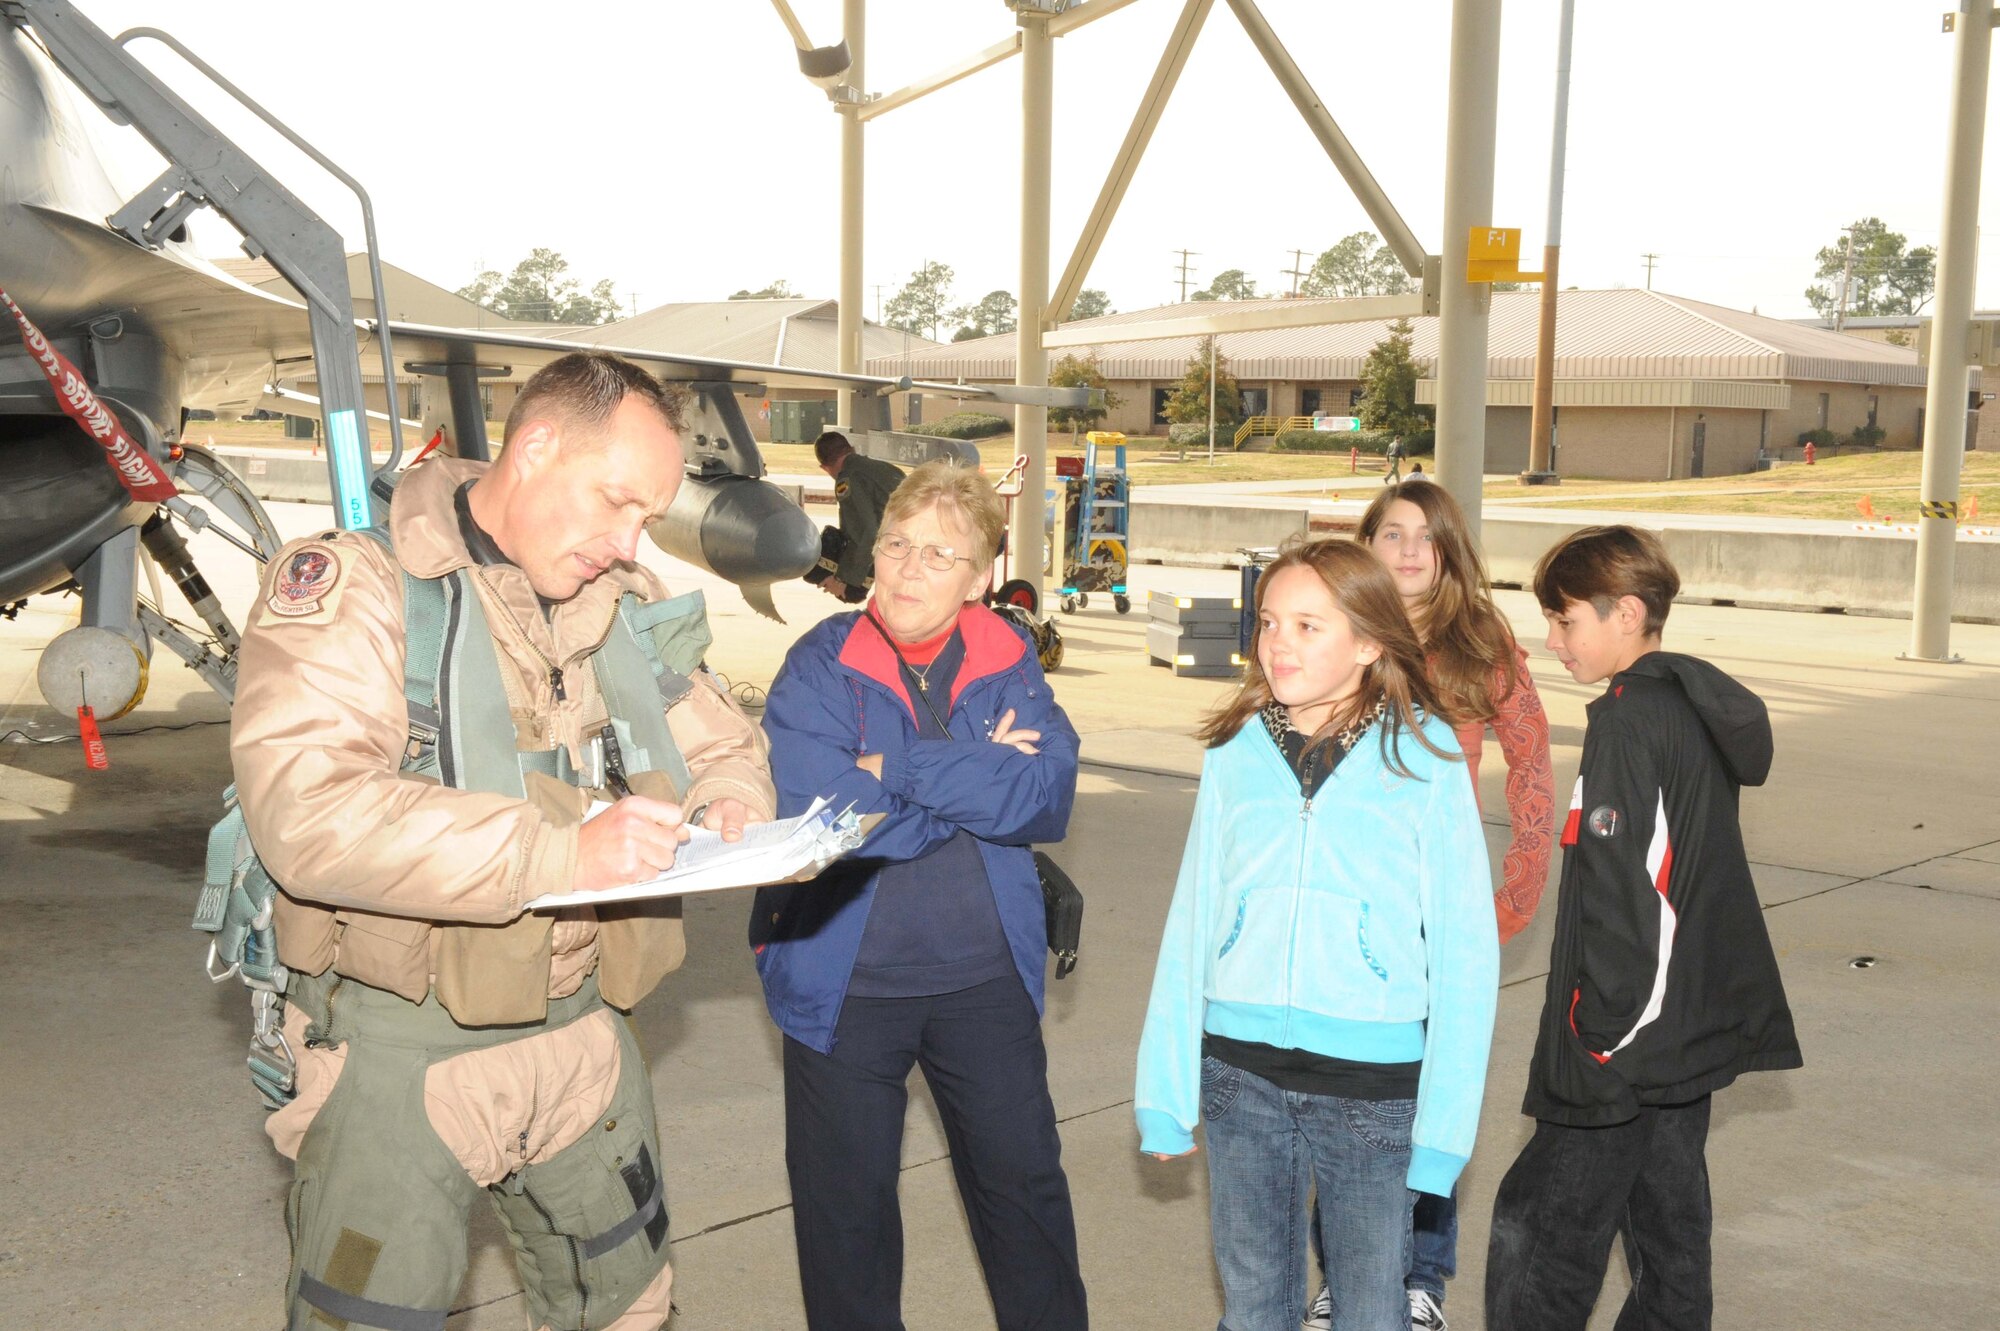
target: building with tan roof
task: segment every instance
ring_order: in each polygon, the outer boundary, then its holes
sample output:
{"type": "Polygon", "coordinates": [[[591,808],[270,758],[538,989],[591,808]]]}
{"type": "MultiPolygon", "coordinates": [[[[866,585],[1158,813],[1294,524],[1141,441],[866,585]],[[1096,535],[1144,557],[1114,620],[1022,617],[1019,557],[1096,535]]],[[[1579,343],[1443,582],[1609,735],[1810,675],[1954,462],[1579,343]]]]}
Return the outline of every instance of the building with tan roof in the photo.
{"type": "MultiPolygon", "coordinates": [[[[1579,476],[1651,480],[1752,471],[1763,457],[1795,452],[1802,433],[1825,428],[1841,438],[1868,424],[1883,430],[1882,447],[1913,448],[1920,444],[1925,375],[1914,350],[1657,292],[1620,289],[1564,291],[1559,297],[1554,391],[1558,471],[1579,476]]],[[[1277,416],[1348,415],[1359,405],[1362,364],[1390,325],[1374,320],[1219,335],[1218,346],[1244,391],[1244,414],[1277,416]]],[[[1216,312],[1217,304],[1191,302],[1117,314],[1065,326],[1065,332],[1102,329],[1103,341],[1068,350],[1093,352],[1122,403],[1101,426],[1134,435],[1163,432],[1165,399],[1201,346],[1198,335],[1119,341],[1118,328],[1216,312]]],[[[1517,472],[1526,466],[1539,293],[1495,293],[1489,331],[1487,471],[1517,472]]],[[[933,347],[898,359],[896,373],[952,382],[1013,382],[1015,338],[1011,334],[933,347]]],[[[1436,318],[1413,319],[1413,355],[1420,369],[1419,402],[1435,401],[1436,318]]],[[[1229,310],[1265,305],[1323,304],[1336,316],[1342,301],[1231,302],[1229,310]]],[[[870,372],[889,373],[886,363],[870,361],[870,372]]]]}

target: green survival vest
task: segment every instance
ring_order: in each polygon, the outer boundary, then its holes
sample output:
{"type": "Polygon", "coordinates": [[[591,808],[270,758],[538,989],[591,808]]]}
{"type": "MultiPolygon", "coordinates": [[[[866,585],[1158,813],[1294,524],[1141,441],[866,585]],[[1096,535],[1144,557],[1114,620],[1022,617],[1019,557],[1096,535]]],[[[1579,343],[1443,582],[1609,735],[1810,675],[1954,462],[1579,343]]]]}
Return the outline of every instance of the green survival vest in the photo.
{"type": "MultiPolygon", "coordinates": [[[[603,747],[593,742],[594,771],[577,772],[565,747],[531,753],[518,750],[496,650],[468,569],[427,580],[404,571],[405,693],[411,737],[399,770],[433,778],[447,786],[525,798],[526,775],[535,770],[572,785],[601,786],[603,747]]],[[[257,857],[234,784],[224,792],[225,813],[209,834],[203,883],[192,927],[211,936],[205,971],[217,983],[236,975],[252,991],[253,1029],[248,1060],[251,1077],[267,1108],[279,1108],[295,1095],[295,1063],[282,1031],[283,995],[291,975],[279,959],[273,917],[278,886],[257,857]]],[[[621,596],[612,630],[591,659],[624,773],[660,772],[678,793],[686,793],[692,777],[665,721],[665,710],[690,690],[711,641],[702,592],[646,603],[630,592],[621,596]]],[[[378,526],[363,532],[394,553],[387,531],[378,526]]]]}

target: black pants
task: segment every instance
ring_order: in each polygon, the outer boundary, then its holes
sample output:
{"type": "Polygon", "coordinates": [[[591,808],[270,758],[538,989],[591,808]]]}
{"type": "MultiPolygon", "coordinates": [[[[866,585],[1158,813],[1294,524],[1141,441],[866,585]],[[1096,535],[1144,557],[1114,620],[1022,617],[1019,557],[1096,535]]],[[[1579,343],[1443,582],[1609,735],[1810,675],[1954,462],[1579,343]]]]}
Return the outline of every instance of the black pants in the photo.
{"type": "Polygon", "coordinates": [[[1606,1128],[1571,1128],[1543,1121],[1501,1183],[1494,1206],[1486,1278],[1486,1315],[1488,1331],[1583,1331],[1601,1289],[1614,1233],[1623,1239],[1633,1287],[1615,1324],[1617,1331],[1707,1331],[1711,1324],[1711,1201],[1705,1154],[1711,1099],[1705,1097],[1685,1105],[1646,1108],[1632,1121],[1606,1128]]]}
{"type": "Polygon", "coordinates": [[[802,1288],[809,1327],[816,1331],[902,1331],[903,1232],[897,1193],[910,1070],[921,1065],[943,1121],[959,1190],[1001,1331],[1082,1331],[1088,1324],[1070,1199],[1046,1076],[1047,1061],[1037,1014],[1018,977],[1012,975],[956,993],[919,998],[847,999],[829,1056],[787,1038],[784,1049],[787,1156],[802,1288]]]}

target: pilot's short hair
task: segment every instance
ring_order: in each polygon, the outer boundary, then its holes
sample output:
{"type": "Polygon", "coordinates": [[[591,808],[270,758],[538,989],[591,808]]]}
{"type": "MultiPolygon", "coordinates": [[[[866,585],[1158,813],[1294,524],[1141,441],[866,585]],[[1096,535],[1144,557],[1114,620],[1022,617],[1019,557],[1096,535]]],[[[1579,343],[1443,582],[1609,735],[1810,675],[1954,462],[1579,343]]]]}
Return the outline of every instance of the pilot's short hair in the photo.
{"type": "Polygon", "coordinates": [[[978,469],[945,459],[926,463],[913,469],[890,496],[883,514],[883,525],[912,517],[935,505],[956,511],[969,527],[977,548],[964,553],[984,563],[996,558],[1006,520],[1003,506],[990,481],[978,469]]]}
{"type": "Polygon", "coordinates": [[[567,354],[536,371],[520,390],[504,424],[503,447],[532,419],[546,419],[559,426],[565,446],[590,448],[603,440],[605,426],[627,396],[636,395],[654,408],[677,435],[685,433],[689,394],[683,387],[663,383],[637,364],[606,352],[580,351],[567,354]]]}
{"type": "Polygon", "coordinates": [[[1608,615],[1623,596],[1635,596],[1646,609],[1644,634],[1656,637],[1662,630],[1681,582],[1660,538],[1652,531],[1625,525],[1587,527],[1576,530],[1543,555],[1533,574],[1532,588],[1541,606],[1552,614],[1561,614],[1571,602],[1589,602],[1601,620],[1608,615]]]}
{"type": "Polygon", "coordinates": [[[850,454],[854,451],[850,442],[844,434],[838,431],[829,430],[821,433],[814,443],[814,451],[817,462],[822,468],[830,466],[837,460],[850,454]]]}

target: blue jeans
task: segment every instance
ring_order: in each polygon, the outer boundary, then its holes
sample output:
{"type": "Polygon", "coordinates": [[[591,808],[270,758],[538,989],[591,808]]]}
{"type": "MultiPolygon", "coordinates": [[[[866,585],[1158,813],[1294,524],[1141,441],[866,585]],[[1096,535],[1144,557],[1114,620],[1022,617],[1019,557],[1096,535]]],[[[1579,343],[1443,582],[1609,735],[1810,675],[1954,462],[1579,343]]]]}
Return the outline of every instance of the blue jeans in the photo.
{"type": "Polygon", "coordinates": [[[1425,1193],[1417,1193],[1412,1217],[1413,1257],[1406,1284],[1409,1289],[1427,1291],[1441,1306],[1445,1296],[1445,1282],[1455,1277],[1458,1230],[1456,1185],[1451,1194],[1443,1197],[1425,1193]]]}
{"type": "Polygon", "coordinates": [[[1486,1277],[1486,1314],[1488,1331],[1583,1331],[1598,1298],[1614,1235],[1623,1239],[1632,1288],[1615,1323],[1615,1331],[1710,1331],[1712,1312],[1711,1257],[1712,1209],[1705,1153],[1711,1101],[1704,1097],[1682,1106],[1644,1106],[1636,1118],[1610,1127],[1578,1128],[1538,1120],[1535,1133],[1500,1184],[1493,1211],[1486,1277]]]}
{"type": "Polygon", "coordinates": [[[1296,1331],[1303,1317],[1308,1200],[1317,1189],[1320,1233],[1337,1331],[1409,1331],[1404,1278],[1410,1263],[1410,1214],[1413,1195],[1406,1186],[1415,1101],[1368,1101],[1290,1092],[1214,1058],[1203,1058],[1201,1108],[1208,1150],[1213,1244],[1225,1295],[1225,1313],[1217,1331],[1296,1331]]]}

